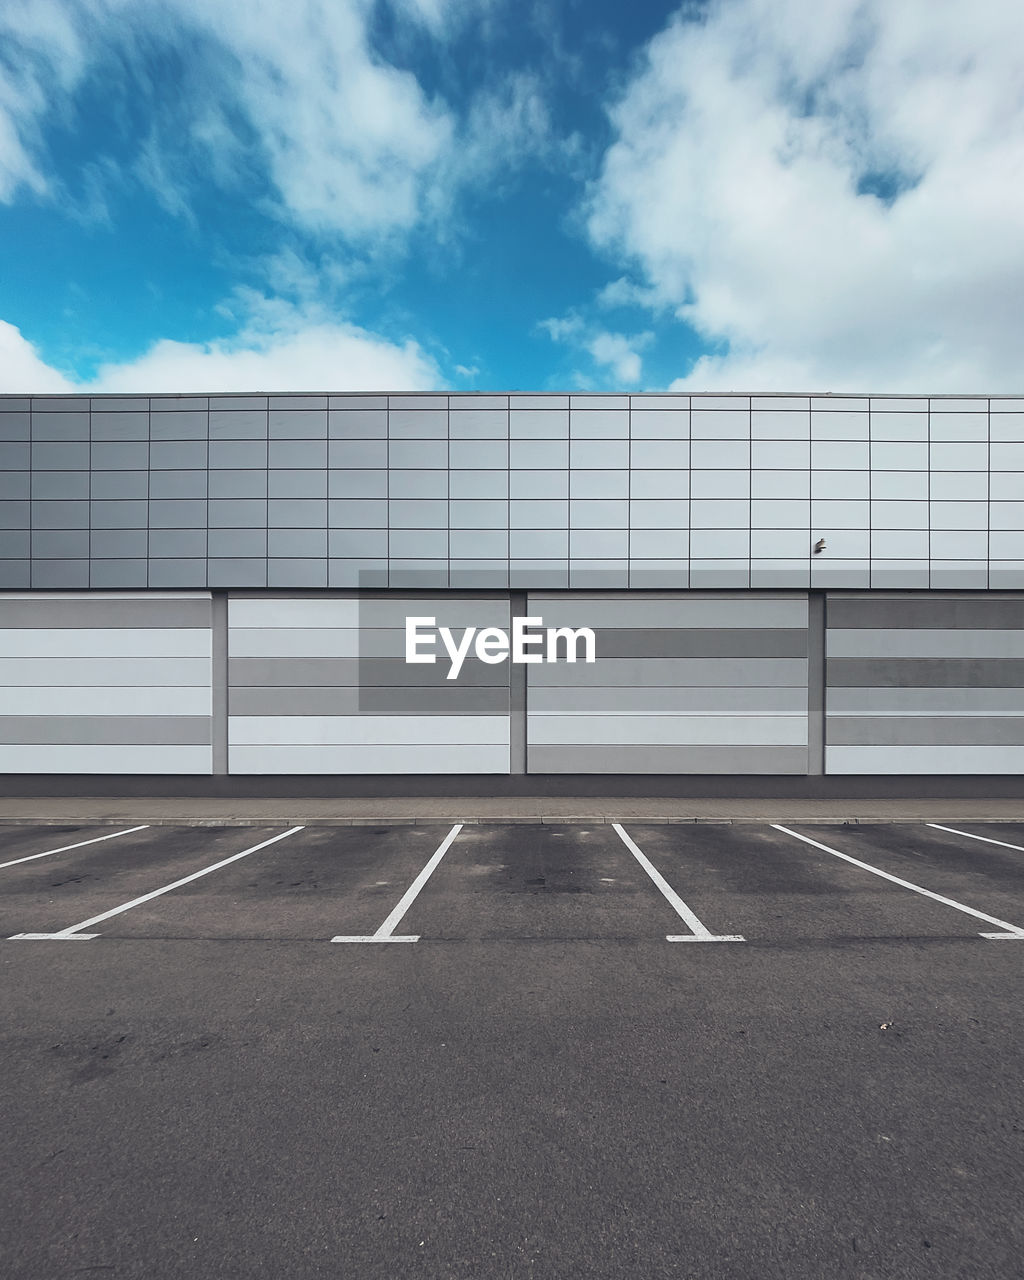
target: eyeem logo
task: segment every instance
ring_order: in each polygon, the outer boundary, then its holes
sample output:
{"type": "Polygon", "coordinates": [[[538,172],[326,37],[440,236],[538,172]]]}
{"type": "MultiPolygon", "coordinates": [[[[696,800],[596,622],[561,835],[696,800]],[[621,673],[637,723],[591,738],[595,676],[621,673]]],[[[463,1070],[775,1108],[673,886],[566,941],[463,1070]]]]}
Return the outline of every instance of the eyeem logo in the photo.
{"type": "Polygon", "coordinates": [[[564,641],[564,661],[576,663],[579,647],[582,642],[584,662],[593,663],[596,657],[594,631],[586,627],[575,629],[567,627],[547,628],[542,632],[527,633],[527,627],[538,628],[544,626],[542,617],[513,617],[511,635],[499,627],[466,628],[457,642],[450,627],[437,628],[435,617],[406,617],[405,636],[405,663],[434,664],[438,655],[433,650],[439,637],[451,661],[447,680],[456,680],[472,645],[475,656],[484,663],[497,664],[511,657],[513,663],[558,662],[559,641],[564,641]]]}

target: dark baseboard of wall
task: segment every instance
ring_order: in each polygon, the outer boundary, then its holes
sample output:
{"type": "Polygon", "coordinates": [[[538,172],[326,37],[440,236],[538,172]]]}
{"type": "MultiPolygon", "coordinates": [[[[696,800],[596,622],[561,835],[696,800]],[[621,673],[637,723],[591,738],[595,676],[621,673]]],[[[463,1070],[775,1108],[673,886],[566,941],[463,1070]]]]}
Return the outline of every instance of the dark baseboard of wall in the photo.
{"type": "Polygon", "coordinates": [[[838,776],[669,775],[290,775],[286,776],[240,775],[219,776],[0,774],[0,796],[129,797],[133,796],[253,798],[330,797],[523,797],[780,798],[837,799],[928,798],[1024,798],[1024,778],[1019,775],[872,775],[838,776]]]}

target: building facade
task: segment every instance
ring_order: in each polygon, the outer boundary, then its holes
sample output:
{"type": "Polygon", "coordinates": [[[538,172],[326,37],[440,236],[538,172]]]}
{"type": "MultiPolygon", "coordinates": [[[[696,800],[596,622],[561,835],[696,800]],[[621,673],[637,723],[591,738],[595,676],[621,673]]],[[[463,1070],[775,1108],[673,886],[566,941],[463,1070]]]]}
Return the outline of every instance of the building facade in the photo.
{"type": "Polygon", "coordinates": [[[0,397],[0,773],[319,774],[1015,774],[1024,771],[1024,398],[708,395],[331,395],[0,397]],[[485,627],[510,635],[521,620],[595,634],[594,662],[560,660],[517,663],[469,643],[485,627]],[[431,619],[467,651],[456,677],[439,637],[433,662],[408,662],[408,618],[431,619]]]}

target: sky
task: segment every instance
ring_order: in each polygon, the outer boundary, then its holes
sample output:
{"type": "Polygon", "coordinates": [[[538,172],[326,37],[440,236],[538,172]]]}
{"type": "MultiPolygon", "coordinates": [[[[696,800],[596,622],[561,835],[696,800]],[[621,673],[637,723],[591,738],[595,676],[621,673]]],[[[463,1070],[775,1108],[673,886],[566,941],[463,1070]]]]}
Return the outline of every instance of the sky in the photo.
{"type": "Polygon", "coordinates": [[[420,0],[4,0],[0,8],[0,393],[330,390],[795,391],[1020,394],[1024,385],[1024,7],[1015,0],[420,0]]]}

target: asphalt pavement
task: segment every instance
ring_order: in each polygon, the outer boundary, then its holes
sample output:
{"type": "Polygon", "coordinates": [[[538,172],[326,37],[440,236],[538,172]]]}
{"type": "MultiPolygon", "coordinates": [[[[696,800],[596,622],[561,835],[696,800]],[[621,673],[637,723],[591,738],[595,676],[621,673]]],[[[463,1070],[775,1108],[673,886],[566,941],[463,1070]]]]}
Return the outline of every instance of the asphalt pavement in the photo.
{"type": "Polygon", "coordinates": [[[640,821],[622,812],[593,822],[464,822],[446,800],[444,820],[340,826],[313,822],[174,826],[167,812],[121,835],[104,819],[0,826],[0,1065],[5,1083],[0,1198],[0,1272],[11,1280],[110,1277],[456,1278],[774,1280],[922,1277],[1009,1280],[1024,1257],[1024,1080],[1020,983],[1024,967],[1024,819],[836,823],[788,813],[758,821],[640,821]]]}

